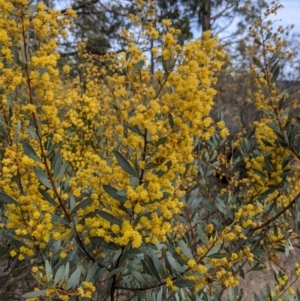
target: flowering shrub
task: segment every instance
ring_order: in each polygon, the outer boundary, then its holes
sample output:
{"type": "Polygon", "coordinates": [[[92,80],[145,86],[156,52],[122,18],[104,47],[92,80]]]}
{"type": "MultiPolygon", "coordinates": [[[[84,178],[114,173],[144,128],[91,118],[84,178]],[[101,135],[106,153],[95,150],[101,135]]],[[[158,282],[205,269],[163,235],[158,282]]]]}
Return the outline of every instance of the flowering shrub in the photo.
{"type": "MultiPolygon", "coordinates": [[[[300,148],[298,119],[291,118],[284,107],[284,95],[277,92],[275,84],[279,57],[285,55],[275,37],[272,41],[263,24],[259,21],[252,32],[263,51],[262,58],[254,57],[259,70],[257,83],[262,94],[256,95],[256,102],[263,115],[256,125],[256,146],[245,139],[237,140],[232,146],[227,143],[228,131],[222,118],[214,121],[209,115],[213,107],[214,87],[224,54],[215,39],[206,31],[202,39],[181,46],[175,41],[181,30],[172,28],[169,20],[164,20],[160,31],[155,23],[141,24],[136,16],[131,16],[132,22],[138,26],[143,43],[150,37],[158,43],[151,51],[156,58],[155,68],[149,66],[147,56],[141,51],[134,34],[122,31],[127,40],[127,53],[109,54],[100,58],[86,52],[84,43],[79,45],[78,77],[69,76],[75,62],[58,69],[58,37],[67,35],[66,29],[76,15],[71,9],[64,14],[48,9],[42,4],[29,6],[26,0],[0,1],[0,38],[1,128],[1,235],[13,245],[10,256],[29,261],[38,284],[36,290],[23,295],[29,300],[122,300],[126,297],[156,300],[179,298],[186,300],[218,299],[226,288],[236,288],[247,263],[259,264],[265,257],[276,257],[278,251],[289,251],[293,241],[298,238],[299,170],[298,164],[300,148]],[[224,187],[215,186],[214,173],[227,179],[228,185],[224,187]],[[238,167],[242,160],[245,164],[247,176],[242,177],[238,167]],[[228,160],[226,151],[234,147],[233,157],[228,160]],[[269,95],[263,94],[263,86],[267,86],[269,95]],[[256,36],[255,29],[260,29],[261,37],[256,36]]],[[[279,297],[285,293],[289,284],[282,274],[273,296],[279,297]]],[[[153,16],[155,11],[151,2],[147,13],[153,16]]],[[[230,290],[231,300],[240,293],[230,290]]],[[[300,275],[297,265],[295,275],[300,275]]]]}

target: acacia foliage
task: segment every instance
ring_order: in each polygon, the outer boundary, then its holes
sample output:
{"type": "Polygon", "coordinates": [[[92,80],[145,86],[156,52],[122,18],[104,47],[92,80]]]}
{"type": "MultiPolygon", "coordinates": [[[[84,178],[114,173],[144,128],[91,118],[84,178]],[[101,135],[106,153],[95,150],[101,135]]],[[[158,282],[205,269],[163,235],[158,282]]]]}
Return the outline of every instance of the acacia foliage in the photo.
{"type": "MultiPolygon", "coordinates": [[[[262,53],[255,51],[253,71],[257,76],[261,93],[255,94],[255,100],[262,116],[256,124],[255,144],[242,138],[230,145],[227,141],[228,132],[222,119],[214,120],[209,116],[213,106],[214,86],[224,55],[215,38],[211,38],[209,32],[204,33],[202,39],[181,46],[175,41],[181,30],[173,28],[169,20],[163,20],[164,33],[162,37],[152,23],[140,24],[140,16],[131,16],[131,20],[139,29],[140,38],[145,42],[147,37],[160,40],[163,47],[151,49],[159,64],[153,69],[148,67],[147,58],[136,45],[136,35],[125,30],[121,33],[127,42],[126,52],[99,57],[85,52],[85,44],[79,44],[80,64],[76,67],[71,63],[58,70],[57,35],[66,36],[65,28],[76,13],[69,9],[64,14],[48,9],[42,4],[31,6],[21,1],[0,2],[0,35],[2,56],[0,67],[1,99],[1,237],[9,241],[13,247],[10,256],[29,262],[38,284],[36,290],[25,294],[26,300],[117,300],[124,298],[160,300],[172,299],[195,300],[218,300],[226,288],[230,288],[230,300],[239,295],[238,285],[246,267],[251,263],[250,269],[259,267],[266,256],[272,261],[280,251],[288,253],[298,236],[299,178],[300,127],[298,118],[291,118],[284,102],[284,93],[279,93],[276,88],[280,56],[289,55],[281,51],[282,44],[263,24],[263,18],[259,18],[251,31],[262,53]],[[216,185],[214,175],[225,178],[225,186],[216,185]],[[241,163],[245,164],[246,173],[241,173],[239,167],[241,163]],[[68,76],[72,68],[77,71],[78,76],[68,76]],[[226,153],[229,149],[235,151],[229,160],[226,153]],[[266,86],[268,94],[263,93],[266,86]]],[[[285,274],[278,274],[278,284],[272,291],[268,286],[263,298],[278,298],[287,292],[294,294],[285,274]]],[[[138,1],[142,14],[154,16],[153,5],[138,1]]],[[[299,266],[295,266],[295,278],[300,274],[299,266]]]]}

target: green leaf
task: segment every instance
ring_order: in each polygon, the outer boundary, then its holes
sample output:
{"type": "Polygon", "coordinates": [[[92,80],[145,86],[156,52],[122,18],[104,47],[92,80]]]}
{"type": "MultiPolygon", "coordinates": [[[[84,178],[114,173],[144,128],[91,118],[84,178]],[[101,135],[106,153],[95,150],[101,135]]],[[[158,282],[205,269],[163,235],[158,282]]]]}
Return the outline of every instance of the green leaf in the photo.
{"type": "Polygon", "coordinates": [[[25,154],[32,159],[39,162],[42,162],[41,159],[36,153],[29,143],[28,143],[24,141],[23,143],[22,141],[22,144],[24,151],[25,154]]]}
{"type": "Polygon", "coordinates": [[[143,266],[143,270],[144,274],[152,276],[152,274],[145,261],[143,260],[141,260],[142,266],[143,266]]]}
{"type": "Polygon", "coordinates": [[[174,121],[173,117],[171,113],[169,113],[168,116],[169,123],[171,128],[174,129],[175,124],[174,121]]]}
{"type": "Polygon", "coordinates": [[[262,111],[268,116],[273,118],[275,116],[273,112],[271,112],[268,110],[264,108],[260,108],[261,112],[262,111]]]}
{"type": "Polygon", "coordinates": [[[139,177],[138,176],[137,172],[133,169],[131,165],[127,160],[120,152],[116,151],[114,151],[114,154],[119,164],[123,169],[125,171],[129,174],[135,177],[139,177]]]}
{"type": "Polygon", "coordinates": [[[225,214],[225,210],[226,208],[223,200],[217,197],[215,200],[215,204],[217,208],[221,213],[225,214]]]}
{"type": "Polygon", "coordinates": [[[142,274],[137,271],[132,271],[131,273],[137,281],[138,281],[143,284],[147,283],[146,282],[142,275],[142,274]]]}
{"type": "Polygon", "coordinates": [[[186,256],[190,259],[193,259],[193,256],[190,250],[186,244],[183,240],[180,240],[178,243],[179,246],[181,250],[184,254],[186,256]]]}
{"type": "MultiPolygon", "coordinates": [[[[27,62],[25,54],[25,50],[23,41],[20,40],[19,42],[21,53],[21,62],[24,64],[28,63],[27,62]]],[[[18,129],[18,126],[17,127],[18,129]]]]}
{"type": "Polygon", "coordinates": [[[255,292],[254,294],[254,300],[257,301],[261,301],[257,294],[255,292]]]}
{"type": "Polygon", "coordinates": [[[174,285],[177,287],[181,288],[190,287],[194,285],[194,282],[189,280],[181,280],[181,279],[176,281],[175,280],[174,285]]]}
{"type": "Polygon", "coordinates": [[[272,145],[268,140],[264,139],[261,139],[261,140],[266,146],[273,147],[273,143],[272,145]]]}
{"type": "Polygon", "coordinates": [[[278,126],[276,125],[278,124],[273,123],[268,123],[267,125],[277,134],[278,134],[280,138],[281,136],[281,132],[278,126]]]}
{"type": "Polygon", "coordinates": [[[147,255],[145,257],[147,264],[148,267],[151,272],[151,273],[159,282],[161,281],[160,276],[153,262],[152,258],[147,255]]]}
{"type": "Polygon", "coordinates": [[[61,266],[60,266],[55,275],[54,280],[54,285],[63,281],[65,276],[65,266],[63,265],[61,266]]]}
{"type": "Polygon", "coordinates": [[[279,56],[282,52],[280,51],[276,51],[272,56],[269,62],[269,64],[271,64],[276,61],[279,56]]]}
{"type": "Polygon", "coordinates": [[[92,282],[94,281],[94,277],[98,268],[98,263],[96,262],[91,266],[89,267],[88,272],[86,277],[86,281],[88,282],[92,282]]]}
{"type": "Polygon", "coordinates": [[[167,170],[166,171],[160,170],[155,174],[159,177],[161,177],[166,173],[167,173],[172,165],[172,161],[169,161],[163,165],[167,167],[167,170]]]}
{"type": "Polygon", "coordinates": [[[31,5],[25,12],[25,14],[33,14],[37,12],[38,10],[38,4],[34,4],[36,5],[31,5]]]}
{"type": "Polygon", "coordinates": [[[131,56],[131,54],[132,53],[128,52],[126,54],[125,60],[126,58],[127,63],[128,62],[131,56]]]}
{"type": "Polygon", "coordinates": [[[121,225],[122,223],[123,222],[113,216],[109,213],[104,211],[99,211],[98,214],[103,218],[110,222],[112,224],[116,224],[121,225]]]}
{"type": "Polygon", "coordinates": [[[51,279],[52,272],[52,268],[50,263],[47,259],[45,263],[45,268],[47,280],[49,282],[51,279]]]}
{"type": "Polygon", "coordinates": [[[163,278],[167,278],[167,275],[163,266],[162,265],[161,261],[159,260],[155,254],[154,253],[152,257],[151,257],[156,269],[161,276],[163,278]]]}
{"type": "Polygon", "coordinates": [[[55,223],[65,225],[68,227],[70,227],[69,222],[57,215],[53,213],[52,215],[51,213],[51,217],[52,223],[55,223]]]}
{"type": "Polygon", "coordinates": [[[69,262],[66,263],[65,274],[65,279],[68,280],[69,279],[69,275],[70,267],[69,262]]]}
{"type": "Polygon", "coordinates": [[[268,32],[266,36],[265,40],[267,40],[272,36],[272,32],[268,32]]]}
{"type": "Polygon", "coordinates": [[[261,63],[258,58],[254,57],[253,56],[253,61],[256,65],[258,67],[263,70],[264,68],[262,64],[261,63]]]}
{"type": "Polygon", "coordinates": [[[4,192],[0,192],[0,201],[4,203],[11,204],[15,204],[13,205],[19,206],[19,203],[13,199],[13,198],[9,196],[5,193],[4,192]]]}
{"type": "Polygon", "coordinates": [[[79,285],[81,273],[81,266],[78,266],[76,269],[71,275],[67,282],[66,290],[71,289],[76,289],[79,285]]]}
{"type": "Polygon", "coordinates": [[[275,69],[271,79],[271,82],[274,83],[277,79],[279,75],[280,67],[278,66],[277,65],[276,69],[275,69]]]}
{"type": "Polygon", "coordinates": [[[62,157],[60,153],[56,153],[52,163],[53,163],[52,169],[54,170],[53,177],[56,178],[57,178],[60,172],[61,168],[63,164],[62,159],[62,157]]]}
{"type": "Polygon", "coordinates": [[[206,242],[205,235],[200,224],[198,224],[197,227],[197,232],[199,237],[202,242],[203,243],[205,244],[206,242]]]}
{"type": "Polygon", "coordinates": [[[169,264],[177,271],[181,273],[185,271],[185,268],[184,268],[177,262],[169,251],[166,253],[169,264]]]}
{"type": "Polygon", "coordinates": [[[44,67],[46,68],[39,67],[35,69],[38,71],[38,72],[40,76],[40,77],[44,75],[48,70],[48,68],[44,67]]]}
{"type": "Polygon", "coordinates": [[[216,244],[213,248],[212,246],[211,250],[207,253],[207,257],[209,257],[214,254],[218,253],[221,247],[221,244],[217,245],[216,244]]]}
{"type": "Polygon", "coordinates": [[[143,134],[137,125],[136,125],[132,127],[127,125],[126,127],[133,132],[141,136],[143,136],[143,134]]]}
{"type": "Polygon", "coordinates": [[[155,141],[155,146],[158,147],[158,146],[166,143],[168,139],[166,138],[168,137],[164,137],[160,138],[156,143],[155,141]]]}
{"type": "Polygon", "coordinates": [[[37,134],[33,126],[29,126],[28,128],[28,132],[31,137],[35,140],[38,141],[39,139],[37,134]]]}
{"type": "Polygon", "coordinates": [[[166,73],[168,73],[169,69],[169,67],[170,61],[168,60],[166,60],[162,58],[162,65],[165,72],[166,73]]]}
{"type": "Polygon", "coordinates": [[[125,197],[127,196],[123,196],[118,194],[118,190],[113,187],[109,185],[103,185],[103,188],[108,195],[113,198],[117,200],[122,203],[125,203],[127,198],[125,197]]]}
{"type": "Polygon", "coordinates": [[[87,198],[84,200],[79,202],[71,212],[71,215],[75,214],[78,210],[82,208],[86,208],[92,201],[92,199],[91,198],[87,198]]]}
{"type": "Polygon", "coordinates": [[[256,44],[261,45],[263,44],[256,38],[255,37],[254,41],[256,44]]]}
{"type": "Polygon", "coordinates": [[[144,60],[139,60],[141,61],[138,61],[135,65],[132,70],[132,74],[134,74],[138,71],[142,69],[144,65],[144,60]]]}
{"type": "Polygon", "coordinates": [[[210,258],[216,258],[219,259],[224,258],[229,254],[223,253],[215,253],[207,256],[210,258]]]}
{"type": "Polygon", "coordinates": [[[67,163],[63,163],[60,169],[59,174],[57,180],[58,181],[60,182],[66,171],[67,167],[67,163]]]}
{"type": "Polygon", "coordinates": [[[37,177],[43,185],[47,187],[48,188],[53,189],[53,188],[46,175],[39,167],[35,166],[33,168],[37,177]]]}
{"type": "Polygon", "coordinates": [[[128,269],[125,267],[120,267],[118,268],[117,268],[113,270],[109,273],[107,275],[106,279],[109,279],[113,276],[120,273],[124,272],[124,271],[128,269]]]}
{"type": "Polygon", "coordinates": [[[36,298],[44,295],[46,291],[47,290],[38,290],[40,291],[36,291],[23,294],[22,297],[27,299],[28,298],[36,298]]]}
{"type": "Polygon", "coordinates": [[[57,206],[57,204],[53,198],[45,191],[41,188],[39,187],[38,189],[39,191],[48,202],[54,206],[57,206]]]}

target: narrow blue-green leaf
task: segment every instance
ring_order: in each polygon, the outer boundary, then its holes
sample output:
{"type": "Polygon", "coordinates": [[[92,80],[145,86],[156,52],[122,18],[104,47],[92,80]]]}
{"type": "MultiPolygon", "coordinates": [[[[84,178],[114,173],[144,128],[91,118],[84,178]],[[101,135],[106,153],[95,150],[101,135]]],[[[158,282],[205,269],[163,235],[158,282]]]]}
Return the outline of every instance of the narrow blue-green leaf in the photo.
{"type": "Polygon", "coordinates": [[[117,160],[119,164],[123,169],[125,171],[129,174],[135,177],[139,177],[138,176],[137,172],[133,169],[131,165],[127,160],[120,152],[116,151],[114,151],[114,154],[117,159],[117,160]]]}
{"type": "Polygon", "coordinates": [[[194,282],[189,280],[178,280],[174,282],[174,285],[177,287],[181,288],[190,287],[194,285],[194,282]]]}
{"type": "Polygon", "coordinates": [[[35,166],[33,168],[37,177],[43,185],[47,187],[48,188],[53,189],[53,188],[46,175],[39,167],[35,166]]]}
{"type": "Polygon", "coordinates": [[[157,301],[161,301],[162,299],[163,288],[161,287],[157,295],[156,300],[157,301]]]}
{"type": "Polygon", "coordinates": [[[273,73],[271,80],[272,83],[274,83],[277,79],[279,75],[280,69],[280,68],[281,67],[277,66],[273,73]]]}
{"type": "Polygon", "coordinates": [[[229,254],[223,253],[215,253],[207,256],[210,258],[216,258],[219,259],[224,258],[229,254]]]}
{"type": "Polygon", "coordinates": [[[0,193],[0,201],[4,203],[11,204],[13,204],[17,206],[19,205],[17,201],[16,201],[11,197],[6,194],[7,193],[1,192],[0,193]]]}
{"type": "Polygon", "coordinates": [[[111,277],[117,274],[124,272],[127,268],[125,267],[121,267],[117,268],[113,270],[109,273],[107,275],[106,279],[110,279],[111,277]]]}
{"type": "Polygon", "coordinates": [[[25,12],[25,14],[33,14],[37,12],[38,10],[38,4],[33,4],[35,5],[30,5],[30,6],[25,12]]]}
{"type": "Polygon", "coordinates": [[[263,44],[256,38],[255,37],[254,41],[256,44],[261,45],[263,44]]]}
{"type": "Polygon", "coordinates": [[[264,68],[259,59],[255,57],[253,57],[253,61],[256,65],[258,67],[263,70],[264,68]]]}
{"type": "Polygon", "coordinates": [[[32,138],[36,140],[37,141],[39,140],[38,136],[33,126],[29,126],[28,128],[28,132],[32,138]]]}
{"type": "Polygon", "coordinates": [[[69,275],[70,267],[69,262],[66,263],[65,274],[65,279],[68,280],[69,279],[69,275]]]}
{"type": "Polygon", "coordinates": [[[205,244],[206,242],[205,234],[204,233],[200,224],[198,224],[197,227],[197,233],[201,241],[201,242],[205,244]]]}
{"type": "Polygon", "coordinates": [[[67,223],[69,222],[59,216],[53,213],[51,216],[51,219],[53,223],[56,223],[66,225],[68,227],[70,227],[69,223],[67,223]]]}
{"type": "Polygon", "coordinates": [[[143,266],[144,274],[149,275],[152,277],[152,274],[149,268],[144,260],[141,260],[142,266],[143,266]]]}
{"type": "Polygon", "coordinates": [[[169,123],[171,128],[174,129],[175,124],[174,121],[173,117],[171,113],[169,113],[168,116],[169,123]]]}
{"type": "Polygon", "coordinates": [[[164,137],[160,138],[156,143],[155,141],[155,146],[158,147],[158,146],[166,143],[168,139],[167,137],[164,137]]]}
{"type": "Polygon", "coordinates": [[[280,136],[282,135],[280,130],[278,126],[276,125],[278,124],[272,123],[268,123],[267,125],[276,133],[280,136]]]}
{"type": "Polygon", "coordinates": [[[143,136],[142,132],[141,131],[137,125],[136,125],[132,127],[130,126],[126,126],[128,129],[137,134],[141,136],[143,136]]]}
{"type": "Polygon", "coordinates": [[[257,301],[261,301],[257,294],[255,292],[254,294],[254,300],[257,301]]]}
{"type": "Polygon", "coordinates": [[[65,276],[65,266],[63,265],[61,266],[60,266],[55,275],[54,280],[54,285],[55,285],[63,280],[65,276]]]}
{"type": "Polygon", "coordinates": [[[225,205],[223,201],[219,198],[216,198],[215,200],[215,204],[218,209],[221,213],[225,214],[225,205]]]}
{"type": "Polygon", "coordinates": [[[121,202],[121,203],[125,203],[126,201],[126,196],[121,196],[123,195],[118,194],[118,190],[113,187],[109,185],[103,185],[103,188],[108,195],[117,200],[121,202]]]}
{"type": "Polygon", "coordinates": [[[218,253],[221,247],[220,243],[219,245],[214,246],[207,254],[208,258],[209,257],[214,254],[218,253]]]}
{"type": "Polygon", "coordinates": [[[154,264],[156,269],[161,276],[163,278],[167,278],[167,275],[164,268],[163,267],[160,260],[158,259],[156,254],[153,254],[153,256],[151,256],[151,258],[154,264]]]}
{"type": "Polygon", "coordinates": [[[75,214],[78,210],[82,208],[86,208],[92,201],[92,199],[91,198],[87,198],[84,200],[79,202],[72,211],[71,214],[71,215],[75,214]]]}
{"type": "Polygon", "coordinates": [[[147,255],[145,257],[147,264],[148,267],[154,277],[160,282],[161,280],[160,276],[154,264],[152,259],[147,255]]]}
{"type": "Polygon", "coordinates": [[[51,279],[52,272],[52,268],[49,261],[47,260],[46,259],[45,265],[46,275],[48,283],[51,279]]]}
{"type": "Polygon", "coordinates": [[[186,244],[183,240],[180,240],[178,243],[179,246],[181,250],[184,254],[186,256],[190,259],[193,259],[193,256],[190,250],[186,244]]]}
{"type": "Polygon", "coordinates": [[[38,290],[40,291],[35,291],[23,294],[22,297],[27,299],[30,298],[35,298],[43,296],[45,294],[46,290],[38,290]]]}
{"type": "Polygon", "coordinates": [[[141,61],[138,61],[135,65],[132,70],[132,74],[134,74],[138,71],[142,69],[144,65],[144,60],[139,60],[141,61]]]}
{"type": "Polygon", "coordinates": [[[276,61],[276,60],[282,52],[280,51],[276,51],[272,56],[269,62],[269,64],[271,64],[276,61]]]}
{"type": "Polygon", "coordinates": [[[62,161],[62,157],[60,153],[58,153],[55,155],[56,157],[53,163],[53,167],[52,167],[54,171],[53,177],[56,178],[59,174],[63,163],[62,161]]]}
{"type": "Polygon", "coordinates": [[[104,211],[99,211],[98,214],[103,218],[110,222],[110,223],[115,224],[121,225],[122,223],[123,222],[113,216],[109,213],[104,211]]]}
{"type": "Polygon", "coordinates": [[[171,266],[177,271],[181,273],[185,271],[185,269],[177,262],[169,251],[168,250],[167,255],[168,261],[171,266]]]}
{"type": "Polygon", "coordinates": [[[268,32],[266,36],[265,40],[267,40],[271,37],[273,33],[272,32],[268,32]]]}
{"type": "Polygon", "coordinates": [[[58,177],[58,181],[61,181],[62,178],[65,174],[67,167],[67,163],[63,163],[60,169],[58,177]]]}
{"type": "Polygon", "coordinates": [[[41,162],[41,158],[37,155],[35,151],[31,146],[30,144],[24,141],[23,140],[22,144],[24,151],[25,154],[30,158],[36,161],[41,162]]]}
{"type": "Polygon", "coordinates": [[[98,264],[96,261],[90,268],[89,266],[88,272],[86,277],[86,281],[88,282],[92,282],[94,281],[94,277],[98,268],[98,264]]]}
{"type": "Polygon", "coordinates": [[[38,189],[39,191],[48,202],[54,206],[57,206],[57,204],[53,198],[45,191],[41,188],[39,187],[38,189]]]}
{"type": "Polygon", "coordinates": [[[79,285],[81,273],[81,268],[79,265],[76,269],[71,275],[67,282],[66,290],[74,288],[72,289],[74,289],[78,287],[79,285]]]}
{"type": "Polygon", "coordinates": [[[138,281],[143,284],[147,283],[146,282],[142,275],[142,274],[137,271],[132,271],[131,273],[137,281],[138,281]]]}

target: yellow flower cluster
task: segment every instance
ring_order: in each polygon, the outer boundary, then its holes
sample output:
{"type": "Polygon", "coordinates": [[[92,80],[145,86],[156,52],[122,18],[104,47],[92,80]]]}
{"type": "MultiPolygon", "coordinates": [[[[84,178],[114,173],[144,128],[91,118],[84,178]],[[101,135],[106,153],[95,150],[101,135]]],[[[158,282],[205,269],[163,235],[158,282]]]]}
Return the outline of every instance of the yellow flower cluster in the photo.
{"type": "MultiPolygon", "coordinates": [[[[118,54],[109,54],[100,58],[86,52],[84,42],[78,46],[81,63],[78,67],[80,75],[79,81],[68,77],[71,67],[67,65],[62,68],[63,78],[58,67],[58,36],[66,37],[70,19],[77,16],[70,8],[65,14],[49,9],[43,4],[38,4],[33,12],[26,0],[18,1],[0,1],[0,34],[1,52],[0,65],[1,107],[8,136],[2,161],[0,185],[4,193],[14,200],[6,206],[7,229],[15,229],[15,237],[25,245],[11,252],[11,256],[17,256],[21,260],[35,257],[38,252],[45,252],[45,257],[54,255],[48,246],[57,240],[61,246],[56,255],[63,261],[74,249],[74,236],[83,250],[95,240],[121,247],[139,248],[143,243],[158,244],[167,240],[167,235],[174,234],[179,238],[185,231],[185,227],[173,219],[183,208],[182,197],[195,182],[197,168],[191,164],[195,159],[193,151],[195,139],[209,140],[216,131],[224,138],[229,134],[222,122],[214,126],[209,116],[216,92],[212,87],[216,81],[216,71],[221,68],[223,53],[217,49],[218,41],[207,32],[203,34],[203,39],[194,41],[182,47],[176,42],[181,30],[173,28],[169,20],[163,20],[164,32],[160,32],[151,22],[143,29],[143,36],[161,40],[162,46],[152,50],[162,67],[157,69],[148,65],[147,58],[138,47],[134,37],[125,31],[121,34],[127,37],[128,46],[126,52],[118,54]],[[29,38],[32,32],[36,33],[34,39],[29,38]]],[[[86,298],[91,298],[95,288],[90,282],[82,282],[74,294],[86,298]]],[[[202,275],[207,273],[206,266],[190,259],[188,266],[202,275]]],[[[103,259],[106,255],[96,243],[87,254],[103,259]]],[[[48,297],[58,294],[62,300],[67,300],[67,295],[51,286],[45,291],[48,297]]],[[[197,277],[192,279],[198,287],[204,286],[207,280],[197,277]]],[[[167,286],[176,289],[171,278],[166,278],[167,286]]],[[[207,233],[213,233],[213,224],[207,226],[207,233]]],[[[228,232],[226,240],[230,241],[234,239],[228,232]]],[[[46,275],[41,275],[41,280],[47,282],[46,275]]],[[[40,273],[38,268],[34,268],[33,273],[40,273]]]]}

